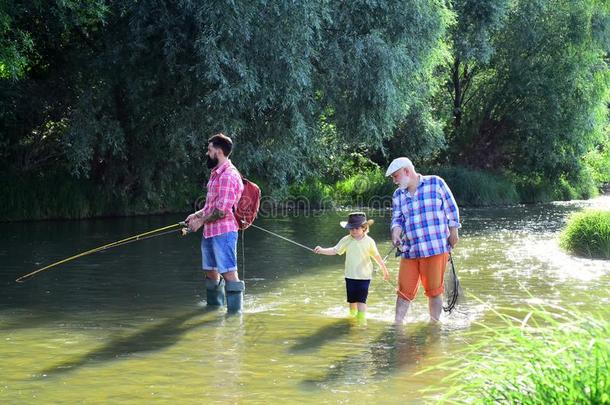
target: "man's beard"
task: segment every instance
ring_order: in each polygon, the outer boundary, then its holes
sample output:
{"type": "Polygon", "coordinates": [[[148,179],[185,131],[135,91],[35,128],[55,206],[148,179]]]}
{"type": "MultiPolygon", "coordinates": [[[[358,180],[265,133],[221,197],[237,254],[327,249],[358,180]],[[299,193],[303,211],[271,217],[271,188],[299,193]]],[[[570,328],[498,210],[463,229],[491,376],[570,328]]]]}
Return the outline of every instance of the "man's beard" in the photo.
{"type": "Polygon", "coordinates": [[[206,162],[207,168],[211,169],[217,166],[218,162],[218,159],[214,158],[212,158],[208,156],[206,162]]]}
{"type": "Polygon", "coordinates": [[[400,181],[398,185],[399,188],[403,190],[407,189],[408,187],[409,177],[407,176],[403,176],[400,181]]]}

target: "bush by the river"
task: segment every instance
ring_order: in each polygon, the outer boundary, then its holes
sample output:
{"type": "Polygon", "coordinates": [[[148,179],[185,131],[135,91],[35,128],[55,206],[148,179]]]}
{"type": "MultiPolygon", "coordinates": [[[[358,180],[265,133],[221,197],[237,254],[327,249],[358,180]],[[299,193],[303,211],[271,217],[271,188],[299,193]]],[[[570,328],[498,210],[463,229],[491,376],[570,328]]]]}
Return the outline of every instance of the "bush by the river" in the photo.
{"type": "MultiPolygon", "coordinates": [[[[312,179],[290,188],[290,195],[294,197],[298,196],[309,199],[312,207],[355,206],[362,206],[372,208],[381,208],[391,206],[391,197],[396,187],[389,177],[385,177],[384,168],[374,168],[354,174],[330,184],[325,184],[318,179],[312,179]]],[[[519,195],[514,184],[507,177],[497,174],[457,166],[453,167],[417,168],[423,175],[432,174],[440,176],[447,182],[460,206],[485,206],[515,204],[520,202],[519,195]]]]}
{"type": "MultiPolygon", "coordinates": [[[[457,201],[460,206],[491,206],[591,198],[598,194],[596,185],[589,176],[579,176],[577,180],[569,181],[565,179],[551,182],[539,177],[520,178],[513,175],[507,175],[458,166],[424,167],[415,168],[423,174],[433,174],[442,177],[450,187],[457,201]]],[[[384,176],[383,168],[377,167],[358,172],[334,182],[330,180],[310,179],[290,187],[290,196],[304,198],[315,208],[329,208],[339,206],[360,206],[374,208],[381,208],[391,203],[390,198],[396,187],[389,178],[384,176]]]]}
{"type": "Polygon", "coordinates": [[[187,181],[175,184],[172,188],[151,196],[144,195],[137,198],[118,189],[113,193],[87,179],[76,179],[60,171],[50,171],[44,174],[16,177],[0,176],[0,187],[3,191],[0,195],[0,220],[7,221],[53,219],[78,219],[105,216],[118,216],[152,214],[172,212],[186,212],[192,209],[195,201],[201,196],[202,190],[198,184],[187,181]]]}
{"type": "MultiPolygon", "coordinates": [[[[151,194],[134,193],[129,189],[115,188],[112,193],[88,179],[76,179],[61,171],[51,171],[38,175],[22,176],[18,178],[5,176],[0,177],[0,185],[5,192],[0,196],[0,220],[46,219],[57,218],[83,218],[99,216],[114,216],[171,212],[186,212],[192,209],[195,202],[201,199],[203,192],[201,185],[206,180],[197,176],[185,177],[183,181],[171,183],[151,194]]],[[[253,178],[260,185],[263,195],[272,198],[273,203],[298,209],[330,209],[338,207],[364,207],[379,209],[391,207],[391,197],[396,187],[385,174],[385,169],[365,159],[344,167],[338,172],[346,175],[331,174],[324,177],[311,177],[281,189],[272,186],[259,178],[253,178]]],[[[537,177],[519,179],[514,176],[471,169],[459,166],[431,167],[422,166],[416,169],[423,174],[435,174],[445,179],[460,206],[488,206],[587,198],[596,195],[595,184],[586,180],[571,182],[565,180],[550,182],[537,177]]]]}
{"type": "Polygon", "coordinates": [[[560,243],[563,248],[572,253],[582,256],[596,258],[610,259],[610,211],[585,211],[587,212],[577,213],[570,218],[567,226],[561,235],[561,239],[560,243]]]}
{"type": "Polygon", "coordinates": [[[456,166],[454,167],[442,167],[435,169],[430,169],[429,174],[436,174],[443,178],[449,186],[459,205],[466,206],[486,206],[515,204],[520,202],[519,197],[515,185],[506,177],[498,174],[456,166]]]}
{"type": "MultiPolygon", "coordinates": [[[[484,335],[477,343],[467,346],[462,353],[448,363],[438,367],[450,372],[450,376],[445,379],[438,390],[446,402],[457,403],[495,404],[499,403],[516,404],[610,404],[610,375],[607,368],[610,363],[610,322],[589,312],[586,314],[555,307],[530,307],[522,310],[502,309],[503,313],[498,313],[505,324],[478,332],[484,335]]],[[[435,402],[440,399],[436,395],[435,402]]]]}
{"type": "Polygon", "coordinates": [[[595,197],[599,194],[598,187],[600,183],[596,183],[590,173],[592,170],[585,169],[575,176],[571,181],[562,176],[559,180],[550,180],[542,176],[514,177],[514,182],[519,196],[519,200],[523,203],[535,203],[555,201],[565,201],[579,199],[587,199],[595,197]]]}

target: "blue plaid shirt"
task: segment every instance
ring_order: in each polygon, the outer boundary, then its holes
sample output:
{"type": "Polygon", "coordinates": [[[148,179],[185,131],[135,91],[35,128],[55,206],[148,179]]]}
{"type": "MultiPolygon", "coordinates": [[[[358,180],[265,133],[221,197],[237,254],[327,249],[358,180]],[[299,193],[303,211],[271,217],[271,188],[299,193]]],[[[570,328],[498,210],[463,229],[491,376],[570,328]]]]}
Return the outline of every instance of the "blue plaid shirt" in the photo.
{"type": "Polygon", "coordinates": [[[399,226],[403,229],[402,252],[402,258],[420,258],[433,256],[451,251],[451,247],[448,241],[450,227],[460,228],[459,217],[459,209],[449,188],[443,179],[437,176],[420,176],[420,181],[413,196],[406,190],[398,188],[393,195],[393,207],[391,229],[399,226]]]}

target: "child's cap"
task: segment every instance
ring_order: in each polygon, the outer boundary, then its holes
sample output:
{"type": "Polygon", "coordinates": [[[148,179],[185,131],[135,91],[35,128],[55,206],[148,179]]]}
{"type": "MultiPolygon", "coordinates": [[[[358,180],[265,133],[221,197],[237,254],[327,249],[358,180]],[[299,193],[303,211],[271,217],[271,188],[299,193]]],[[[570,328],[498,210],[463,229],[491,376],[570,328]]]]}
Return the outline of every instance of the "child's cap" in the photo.
{"type": "Polygon", "coordinates": [[[356,212],[348,214],[348,221],[341,221],[340,226],[346,229],[351,229],[358,228],[366,224],[370,226],[374,223],[374,220],[367,220],[365,213],[361,212],[356,212]]]}

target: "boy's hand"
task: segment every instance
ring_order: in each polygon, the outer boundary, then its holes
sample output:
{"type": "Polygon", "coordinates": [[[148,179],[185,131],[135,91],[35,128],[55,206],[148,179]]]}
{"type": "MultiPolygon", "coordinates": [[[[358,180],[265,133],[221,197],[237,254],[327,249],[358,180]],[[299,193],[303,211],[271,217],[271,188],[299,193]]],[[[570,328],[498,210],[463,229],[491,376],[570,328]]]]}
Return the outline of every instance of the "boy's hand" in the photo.
{"type": "Polygon", "coordinates": [[[314,253],[319,254],[320,254],[320,252],[322,249],[322,247],[318,246],[317,245],[314,249],[314,253]]]}
{"type": "Polygon", "coordinates": [[[383,271],[383,277],[385,281],[388,281],[390,277],[388,270],[384,268],[383,271]]]}

